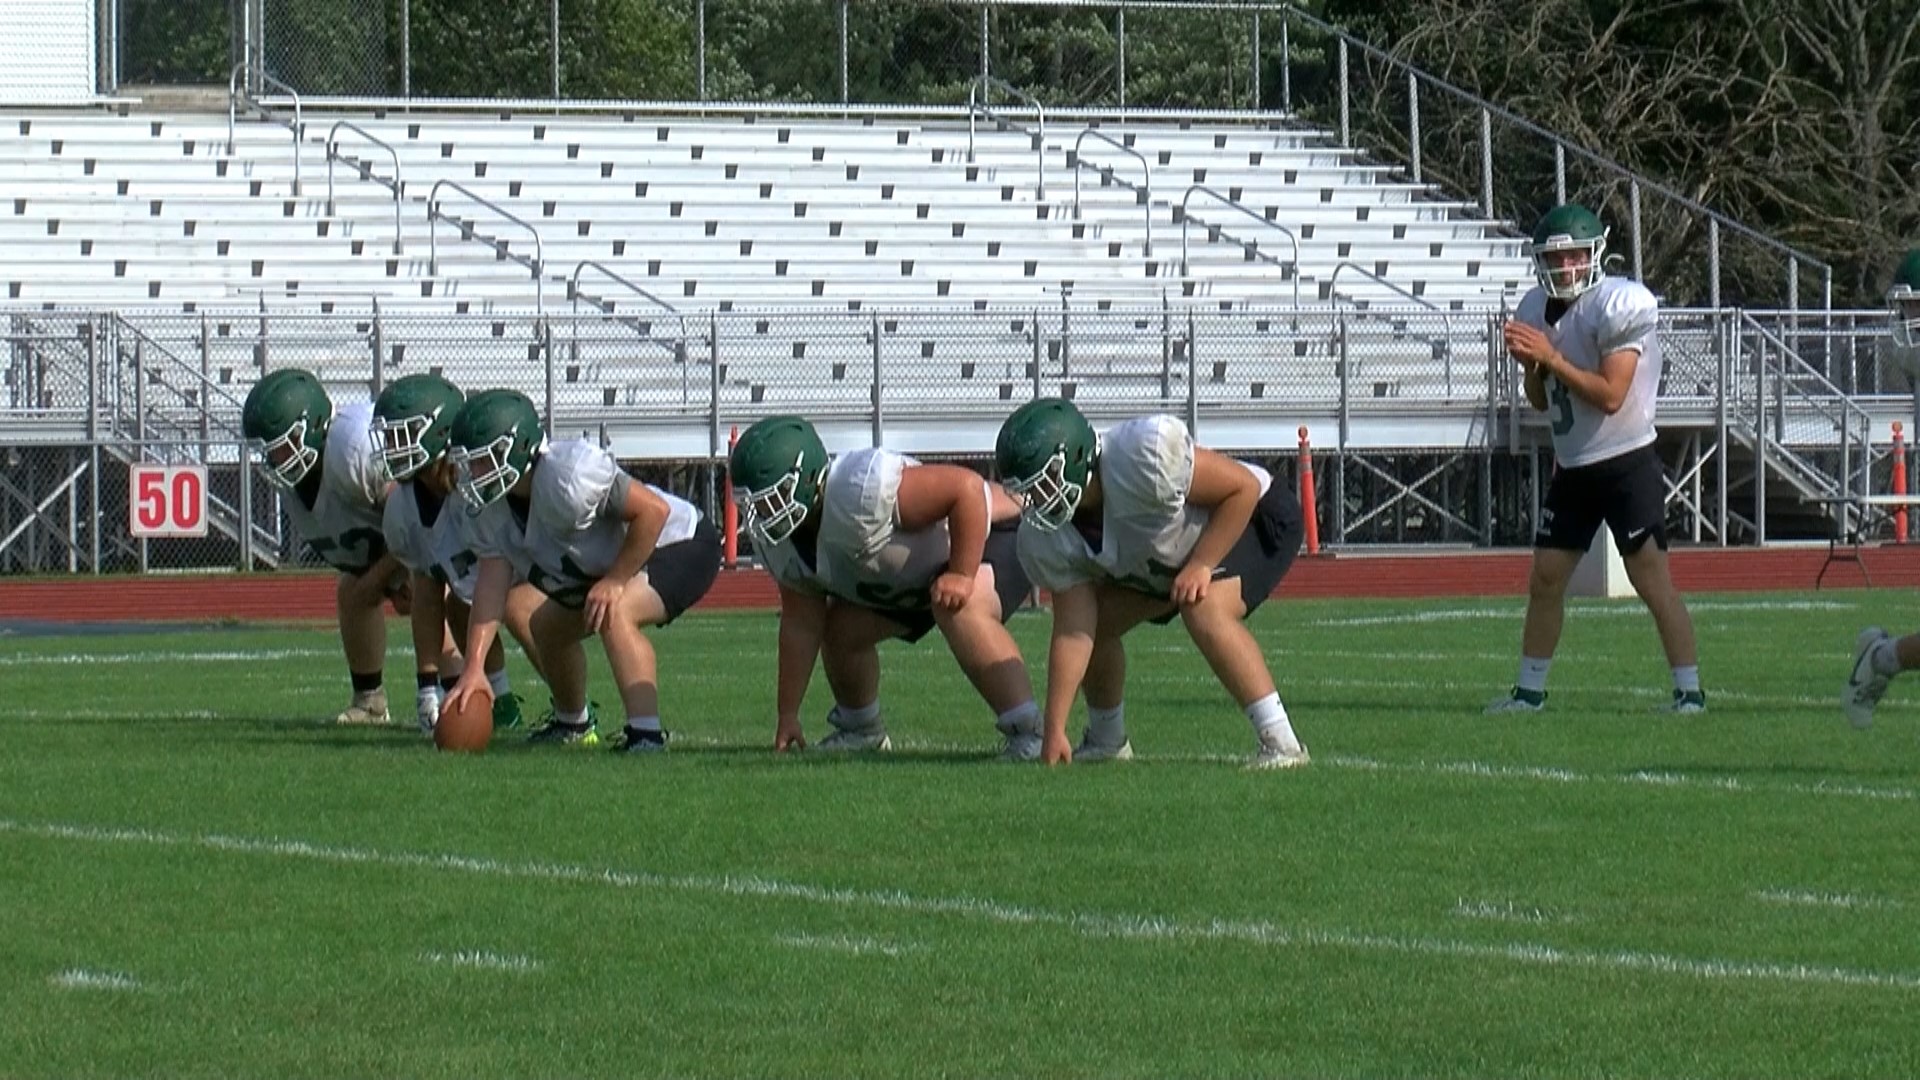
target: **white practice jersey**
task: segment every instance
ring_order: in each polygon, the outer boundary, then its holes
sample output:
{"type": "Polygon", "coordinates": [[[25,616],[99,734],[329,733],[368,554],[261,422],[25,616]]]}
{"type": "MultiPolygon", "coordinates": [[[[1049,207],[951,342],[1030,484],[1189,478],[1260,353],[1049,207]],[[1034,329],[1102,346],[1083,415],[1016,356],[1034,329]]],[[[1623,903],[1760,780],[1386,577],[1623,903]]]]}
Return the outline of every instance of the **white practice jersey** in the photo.
{"type": "MultiPolygon", "coordinates": [[[[931,584],[947,567],[951,546],[945,520],[912,532],[899,527],[898,493],[903,472],[919,463],[908,456],[877,448],[856,450],[832,461],[823,487],[814,561],[810,566],[790,538],[761,553],[769,571],[780,584],[812,595],[830,595],[866,606],[890,610],[921,610],[931,607],[931,584]]],[[[984,480],[980,497],[988,497],[984,480]]]]}
{"type": "Polygon", "coordinates": [[[1607,276],[1595,287],[1574,300],[1555,325],[1547,325],[1545,292],[1536,286],[1523,298],[1514,318],[1544,331],[1557,349],[1574,367],[1597,373],[1603,356],[1625,349],[1638,350],[1640,357],[1622,408],[1610,416],[1575,395],[1551,376],[1547,377],[1548,413],[1557,463],[1565,468],[1605,461],[1654,442],[1656,400],[1663,367],[1657,332],[1658,310],[1656,299],[1642,284],[1623,277],[1607,276]]]}
{"type": "MultiPolygon", "coordinates": [[[[1194,471],[1195,444],[1184,422],[1169,415],[1153,415],[1127,421],[1108,431],[1102,439],[1098,465],[1102,496],[1100,537],[1094,545],[1074,523],[1049,533],[1023,522],[1018,535],[1018,555],[1031,581],[1055,593],[1088,582],[1109,582],[1156,596],[1170,596],[1172,584],[1210,518],[1210,510],[1186,503],[1194,471]]],[[[1263,495],[1272,482],[1268,471],[1250,463],[1236,462],[1255,475],[1263,495]]]]}
{"type": "MultiPolygon", "coordinates": [[[[473,517],[464,498],[457,491],[444,499],[431,525],[424,523],[420,501],[423,491],[416,481],[395,485],[384,510],[383,529],[389,551],[412,572],[430,574],[462,601],[471,604],[478,575],[478,558],[472,551],[467,533],[473,517]]],[[[515,573],[516,582],[525,580],[524,575],[515,573]]]]}
{"type": "MultiPolygon", "coordinates": [[[[482,557],[506,557],[517,569],[524,567],[529,580],[544,593],[569,606],[581,605],[588,590],[610,569],[625,538],[628,525],[621,515],[627,476],[610,453],[588,440],[569,440],[551,444],[535,466],[526,514],[523,518],[510,497],[498,499],[470,522],[468,531],[473,552],[482,557]]],[[[691,504],[663,490],[646,485],[668,505],[669,517],[656,544],[656,550],[691,538],[701,516],[691,504]]]]}
{"type": "Polygon", "coordinates": [[[297,493],[283,492],[281,501],[299,536],[318,557],[340,571],[357,574],[367,570],[386,549],[382,528],[382,509],[387,483],[370,427],[374,405],[360,402],[340,409],[331,420],[318,468],[321,472],[318,490],[311,509],[297,493]]]}

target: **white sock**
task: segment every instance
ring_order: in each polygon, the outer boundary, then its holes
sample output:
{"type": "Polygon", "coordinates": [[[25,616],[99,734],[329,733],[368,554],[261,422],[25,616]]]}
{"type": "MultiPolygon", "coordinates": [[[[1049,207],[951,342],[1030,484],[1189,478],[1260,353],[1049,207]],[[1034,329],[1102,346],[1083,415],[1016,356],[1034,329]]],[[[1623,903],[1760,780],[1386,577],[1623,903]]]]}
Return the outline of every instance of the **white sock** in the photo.
{"type": "Polygon", "coordinates": [[[1292,727],[1284,706],[1276,691],[1245,706],[1243,710],[1263,744],[1277,745],[1290,754],[1300,751],[1300,743],[1292,727]]]}
{"type": "Polygon", "coordinates": [[[662,731],[662,725],[660,719],[656,714],[651,716],[635,717],[629,716],[626,721],[626,727],[630,729],[645,732],[653,732],[657,733],[662,731]]]}
{"type": "Polygon", "coordinates": [[[1890,638],[1876,644],[1870,652],[1870,663],[1876,674],[1890,677],[1899,674],[1902,670],[1895,641],[1890,638]]]}
{"type": "Polygon", "coordinates": [[[835,704],[830,721],[835,727],[845,730],[863,731],[879,726],[880,707],[877,700],[867,705],[855,709],[839,704],[835,704]]]}
{"type": "Polygon", "coordinates": [[[1039,735],[1043,717],[1035,701],[1029,700],[998,715],[995,727],[1005,735],[1039,735]]]}
{"type": "Polygon", "coordinates": [[[1544,693],[1552,658],[1537,658],[1522,656],[1517,684],[1521,689],[1544,693]]]}
{"type": "Polygon", "coordinates": [[[511,687],[508,672],[504,668],[497,672],[489,673],[487,677],[489,686],[496,698],[501,698],[510,693],[511,687]]]}
{"type": "Polygon", "coordinates": [[[1673,666],[1672,673],[1675,688],[1683,692],[1696,692],[1701,689],[1698,665],[1673,666]]]}
{"type": "Polygon", "coordinates": [[[1126,741],[1124,714],[1124,702],[1111,708],[1088,708],[1088,724],[1085,736],[1085,741],[1103,746],[1117,747],[1126,741]]]}
{"type": "Polygon", "coordinates": [[[579,727],[585,725],[588,721],[588,710],[583,708],[576,713],[555,709],[555,722],[572,727],[579,727]]]}

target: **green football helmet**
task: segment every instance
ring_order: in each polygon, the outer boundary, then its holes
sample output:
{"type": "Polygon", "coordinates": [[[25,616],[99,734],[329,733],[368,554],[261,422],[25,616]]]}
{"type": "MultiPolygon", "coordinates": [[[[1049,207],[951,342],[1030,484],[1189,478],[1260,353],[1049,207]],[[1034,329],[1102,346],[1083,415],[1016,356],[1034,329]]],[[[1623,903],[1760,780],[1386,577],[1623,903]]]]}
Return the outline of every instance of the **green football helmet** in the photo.
{"type": "Polygon", "coordinates": [[[1535,228],[1527,252],[1533,262],[1537,280],[1547,295],[1554,299],[1572,300],[1599,285],[1605,273],[1602,263],[1609,232],[1591,211],[1577,204],[1566,204],[1554,208],[1543,217],[1535,228]],[[1554,253],[1584,251],[1587,256],[1584,266],[1579,260],[1565,260],[1550,258],[1554,253]]]}
{"type": "Polygon", "coordinates": [[[1920,347],[1920,247],[1908,252],[1895,271],[1893,282],[1886,296],[1891,316],[1890,329],[1895,344],[1903,348],[1920,347]]]}
{"type": "Polygon", "coordinates": [[[815,428],[807,420],[793,416],[774,416],[757,421],[741,435],[730,456],[729,473],[743,523],[758,545],[776,545],[788,539],[817,510],[828,466],[828,454],[815,428]]]}
{"type": "Polygon", "coordinates": [[[475,513],[507,494],[529,470],[544,447],[545,438],[535,405],[523,394],[506,388],[480,392],[467,400],[452,420],[447,453],[459,472],[459,487],[475,513]]]}
{"type": "Polygon", "coordinates": [[[1042,398],[1023,405],[1006,420],[999,431],[995,449],[996,468],[1006,489],[1024,499],[1023,520],[1041,531],[1052,532],[1071,522],[1095,467],[1099,442],[1090,424],[1071,402],[1057,398],[1042,398]]]}
{"type": "Polygon", "coordinates": [[[289,490],[303,481],[320,461],[333,412],[333,404],[315,376],[306,370],[282,369],[268,373],[255,383],[242,406],[242,431],[250,446],[262,457],[267,478],[277,486],[289,490]]]}
{"type": "Polygon", "coordinates": [[[447,452],[453,421],[464,402],[464,394],[445,378],[435,374],[425,373],[404,376],[388,386],[376,400],[371,430],[389,479],[399,482],[408,481],[447,452]]]}

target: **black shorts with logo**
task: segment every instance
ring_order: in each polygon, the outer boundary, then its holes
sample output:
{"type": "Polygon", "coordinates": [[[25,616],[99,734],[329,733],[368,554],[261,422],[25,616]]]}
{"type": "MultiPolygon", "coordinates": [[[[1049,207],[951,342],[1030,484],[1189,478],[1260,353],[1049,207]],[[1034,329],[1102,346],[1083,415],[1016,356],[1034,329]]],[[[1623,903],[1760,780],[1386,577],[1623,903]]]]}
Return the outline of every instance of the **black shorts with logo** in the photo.
{"type": "MultiPolygon", "coordinates": [[[[1001,620],[1004,624],[1031,596],[1032,586],[1018,559],[1016,547],[1018,524],[1017,520],[993,526],[986,541],[982,562],[994,569],[995,591],[1001,604],[1001,620]]],[[[932,608],[894,609],[871,608],[904,627],[895,639],[910,643],[917,642],[937,626],[932,608]]]]}
{"type": "MultiPolygon", "coordinates": [[[[1271,596],[1297,557],[1305,537],[1304,516],[1300,503],[1284,481],[1276,478],[1258,502],[1246,529],[1216,569],[1215,580],[1238,578],[1242,599],[1248,616],[1271,596]]],[[[1178,615],[1177,609],[1150,621],[1164,626],[1178,615]]]]}
{"type": "Polygon", "coordinates": [[[1593,464],[1556,470],[1543,503],[1541,521],[1534,540],[1535,547],[1579,551],[1588,550],[1602,522],[1608,526],[1622,555],[1632,554],[1650,540],[1664,551],[1670,543],[1665,526],[1665,482],[1663,465],[1651,444],[1593,464]]]}

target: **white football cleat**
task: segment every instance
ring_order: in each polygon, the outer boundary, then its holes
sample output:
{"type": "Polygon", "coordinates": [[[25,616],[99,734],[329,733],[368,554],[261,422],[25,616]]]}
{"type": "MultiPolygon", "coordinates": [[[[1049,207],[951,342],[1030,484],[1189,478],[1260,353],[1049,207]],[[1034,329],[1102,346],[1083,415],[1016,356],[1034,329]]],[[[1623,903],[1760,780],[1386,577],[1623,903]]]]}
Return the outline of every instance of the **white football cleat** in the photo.
{"type": "Polygon", "coordinates": [[[1882,644],[1891,641],[1888,633],[1880,627],[1867,627],[1857,636],[1851,671],[1842,698],[1843,711],[1854,728],[1862,730],[1871,728],[1875,707],[1888,688],[1890,677],[1879,673],[1873,662],[1873,654],[1882,644]]]}
{"type": "Polygon", "coordinates": [[[1299,768],[1310,763],[1310,756],[1306,747],[1295,740],[1290,748],[1265,730],[1259,733],[1259,751],[1248,764],[1249,768],[1257,770],[1273,770],[1299,768]]]}
{"type": "Polygon", "coordinates": [[[1117,745],[1094,741],[1089,734],[1083,733],[1082,741],[1074,749],[1073,762],[1095,764],[1116,761],[1124,762],[1132,760],[1134,756],[1129,739],[1123,734],[1117,745]]]}
{"type": "Polygon", "coordinates": [[[351,705],[335,718],[335,724],[349,726],[376,726],[390,724],[390,719],[386,696],[383,690],[354,695],[351,705]]]}
{"type": "Polygon", "coordinates": [[[416,695],[416,722],[421,734],[431,735],[436,725],[442,700],[438,687],[431,690],[421,689],[416,695]]]}

